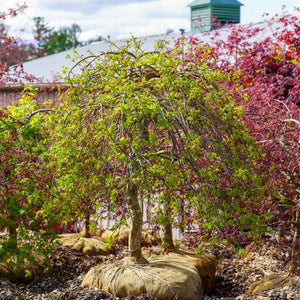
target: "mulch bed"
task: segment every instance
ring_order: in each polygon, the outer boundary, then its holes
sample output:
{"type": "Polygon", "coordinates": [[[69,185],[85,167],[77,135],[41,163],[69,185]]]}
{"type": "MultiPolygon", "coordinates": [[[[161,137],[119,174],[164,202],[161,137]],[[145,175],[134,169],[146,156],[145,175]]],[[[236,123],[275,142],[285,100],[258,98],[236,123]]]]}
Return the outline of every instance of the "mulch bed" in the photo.
{"type": "MultiPolygon", "coordinates": [[[[211,295],[206,295],[203,300],[228,299],[234,299],[238,300],[251,299],[285,299],[300,300],[300,290],[292,287],[288,287],[281,289],[275,289],[264,292],[263,294],[252,296],[247,295],[248,287],[253,283],[272,273],[279,273],[287,271],[288,259],[288,254],[290,250],[290,246],[288,242],[282,243],[273,240],[268,242],[261,248],[254,244],[249,247],[250,251],[242,258],[235,253],[229,246],[219,245],[214,246],[208,251],[217,257],[218,261],[215,288],[211,295]]],[[[114,260],[123,258],[126,253],[126,248],[119,249],[116,254],[112,254],[107,256],[84,256],[65,247],[56,251],[51,258],[53,266],[53,273],[51,277],[43,278],[38,278],[30,283],[13,283],[3,278],[0,279],[0,299],[11,300],[48,299],[119,299],[107,293],[96,290],[90,290],[81,288],[81,284],[83,277],[90,268],[104,261],[110,262],[114,260]]],[[[129,297],[125,299],[154,299],[146,295],[139,297],[129,297]]]]}

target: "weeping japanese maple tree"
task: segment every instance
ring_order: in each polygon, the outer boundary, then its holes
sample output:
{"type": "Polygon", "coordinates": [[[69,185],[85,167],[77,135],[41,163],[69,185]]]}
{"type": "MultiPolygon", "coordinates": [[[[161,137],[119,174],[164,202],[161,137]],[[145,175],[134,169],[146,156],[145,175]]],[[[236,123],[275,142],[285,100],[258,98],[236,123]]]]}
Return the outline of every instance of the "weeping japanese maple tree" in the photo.
{"type": "MultiPolygon", "coordinates": [[[[197,210],[198,218],[217,230],[226,225],[252,229],[257,233],[263,230],[261,221],[254,210],[243,211],[243,207],[249,202],[258,203],[261,188],[259,179],[255,174],[254,160],[260,157],[259,149],[247,133],[241,120],[242,110],[235,106],[232,95],[226,88],[226,82],[234,80],[232,74],[223,74],[218,70],[212,69],[205,59],[210,50],[200,45],[204,51],[201,59],[190,61],[189,56],[182,56],[182,47],[173,50],[167,49],[166,45],[158,43],[156,52],[144,52],[139,40],[133,39],[120,48],[113,46],[111,51],[91,56],[79,61],[71,71],[69,78],[73,86],[62,98],[61,112],[55,116],[58,124],[55,134],[60,136],[53,145],[57,156],[64,157],[58,161],[63,161],[63,171],[70,175],[68,182],[74,191],[78,186],[78,194],[84,193],[92,206],[109,204],[116,209],[120,205],[127,207],[131,220],[131,229],[129,237],[129,255],[131,261],[140,262],[145,261],[141,254],[141,234],[143,219],[141,203],[143,199],[150,198],[161,215],[155,220],[164,226],[166,246],[172,246],[171,226],[179,206],[178,199],[182,197],[197,210]],[[83,177],[88,181],[87,185],[95,188],[97,192],[88,194],[81,182],[83,177]],[[83,71],[79,75],[73,74],[77,66],[83,71]],[[73,173],[76,167],[83,171],[73,173]]],[[[65,197],[65,206],[76,208],[78,201],[65,197]]],[[[60,186],[64,191],[64,180],[60,180],[60,186]]],[[[72,199],[77,198],[74,192],[72,199]]]]}

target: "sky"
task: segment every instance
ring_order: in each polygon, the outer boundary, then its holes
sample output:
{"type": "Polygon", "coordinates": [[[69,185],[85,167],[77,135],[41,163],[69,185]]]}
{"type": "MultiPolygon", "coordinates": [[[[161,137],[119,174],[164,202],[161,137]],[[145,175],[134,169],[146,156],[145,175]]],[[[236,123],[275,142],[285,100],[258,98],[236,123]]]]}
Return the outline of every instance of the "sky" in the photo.
{"type": "MultiPolygon", "coordinates": [[[[27,8],[23,14],[12,19],[8,18],[4,21],[10,28],[12,34],[26,40],[32,39],[33,17],[44,17],[50,27],[57,29],[63,26],[70,26],[74,23],[78,24],[82,30],[78,40],[84,41],[101,36],[105,38],[110,37],[111,40],[126,38],[130,36],[142,36],[166,33],[169,29],[179,32],[180,27],[190,32],[190,7],[187,6],[194,0],[26,0],[27,8]]],[[[238,0],[245,5],[241,7],[241,23],[244,24],[262,21],[264,13],[274,14],[282,12],[282,6],[284,5],[286,11],[293,11],[295,7],[300,8],[300,0],[238,0]]],[[[23,4],[25,0],[0,0],[0,11],[5,11],[9,8],[14,7],[16,3],[23,4]]]]}

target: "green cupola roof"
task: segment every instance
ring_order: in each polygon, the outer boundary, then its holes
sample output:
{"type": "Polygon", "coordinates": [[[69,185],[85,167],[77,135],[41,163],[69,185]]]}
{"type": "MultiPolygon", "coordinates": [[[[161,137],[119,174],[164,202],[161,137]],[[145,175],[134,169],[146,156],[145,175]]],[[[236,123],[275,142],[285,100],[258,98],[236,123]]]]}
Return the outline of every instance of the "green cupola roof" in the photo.
{"type": "Polygon", "coordinates": [[[232,5],[243,6],[243,4],[236,0],[195,0],[191,4],[187,5],[191,7],[194,6],[203,5],[212,3],[219,4],[232,5]]]}
{"type": "Polygon", "coordinates": [[[212,19],[215,19],[216,22],[220,22],[222,26],[228,23],[240,23],[240,7],[244,5],[236,0],[194,0],[191,4],[187,5],[191,8],[191,31],[193,32],[206,31],[210,31],[216,27],[212,24],[212,19]]]}

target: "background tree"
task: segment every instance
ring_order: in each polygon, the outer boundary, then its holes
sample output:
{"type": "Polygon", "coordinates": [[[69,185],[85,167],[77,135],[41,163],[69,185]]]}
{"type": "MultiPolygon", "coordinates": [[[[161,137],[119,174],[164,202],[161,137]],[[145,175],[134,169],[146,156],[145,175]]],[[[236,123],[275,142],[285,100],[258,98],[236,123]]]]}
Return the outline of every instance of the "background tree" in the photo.
{"type": "MultiPolygon", "coordinates": [[[[263,163],[259,166],[262,173],[266,174],[268,187],[266,191],[265,200],[272,200],[261,203],[274,217],[272,224],[277,232],[281,226],[285,232],[290,229],[294,230],[294,239],[292,255],[292,272],[299,273],[299,259],[300,255],[299,246],[300,229],[299,220],[299,187],[300,177],[299,160],[300,146],[299,142],[300,100],[300,83],[299,79],[300,67],[299,39],[300,29],[299,19],[294,13],[277,16],[279,20],[269,24],[267,28],[236,26],[230,29],[230,34],[226,40],[211,39],[212,50],[211,61],[215,55],[219,57],[219,67],[222,72],[231,72],[232,68],[242,71],[237,79],[241,86],[240,92],[235,94],[238,103],[242,105],[245,111],[243,119],[250,133],[263,148],[265,154],[263,163]],[[272,30],[276,28],[272,33],[272,37],[261,38],[265,30],[272,30]],[[248,101],[241,101],[240,96],[247,93],[248,101]],[[230,59],[234,56],[235,60],[230,59]]],[[[193,59],[197,59],[197,54],[202,55],[201,48],[199,52],[195,51],[193,59]]]]}
{"type": "Polygon", "coordinates": [[[41,57],[47,54],[43,48],[43,45],[48,42],[51,38],[52,36],[53,28],[50,28],[47,23],[44,17],[34,17],[33,19],[34,23],[34,27],[32,31],[34,36],[34,38],[37,43],[37,54],[36,52],[37,57],[41,57]]]}
{"type": "Polygon", "coordinates": [[[75,48],[82,45],[82,43],[78,41],[78,35],[81,31],[81,30],[80,26],[74,23],[69,27],[62,27],[58,30],[51,31],[51,34],[49,38],[42,46],[42,49],[48,53],[52,54],[67,50],[73,48],[75,48]]]}
{"type": "Polygon", "coordinates": [[[263,146],[266,156],[266,165],[274,170],[269,173],[270,191],[274,191],[272,197],[274,203],[274,211],[281,222],[280,226],[286,231],[292,227],[294,231],[294,238],[292,256],[292,272],[299,274],[300,258],[299,204],[300,194],[299,188],[300,180],[300,146],[299,142],[300,136],[299,132],[300,110],[300,83],[299,79],[300,67],[299,38],[300,23],[298,18],[292,14],[281,17],[279,21],[283,29],[275,32],[271,41],[267,39],[255,44],[250,49],[242,48],[238,54],[242,56],[242,60],[236,63],[243,71],[243,83],[249,96],[249,102],[244,104],[247,115],[246,123],[251,133],[263,146]],[[248,64],[251,56],[252,65],[248,64]]]}
{"type": "Polygon", "coordinates": [[[83,43],[84,45],[88,45],[93,43],[96,42],[104,41],[108,41],[109,40],[101,36],[97,36],[96,38],[92,38],[83,43]]]}
{"type": "Polygon", "coordinates": [[[0,236],[0,261],[8,262],[13,268],[17,268],[29,261],[38,264],[37,255],[43,255],[42,260],[49,261],[49,253],[53,250],[54,246],[52,242],[54,232],[51,229],[55,215],[44,207],[43,202],[47,198],[51,197],[48,192],[50,186],[52,181],[52,172],[48,169],[43,168],[43,164],[39,155],[44,151],[44,141],[47,137],[47,131],[43,124],[43,114],[49,110],[40,108],[36,102],[31,99],[32,93],[28,92],[28,96],[24,95],[23,99],[20,100],[20,105],[0,109],[0,171],[0,213],[1,217],[0,224],[0,228],[6,228],[6,234],[0,236]]]}
{"type": "Polygon", "coordinates": [[[34,48],[33,44],[29,44],[25,43],[20,40],[14,39],[13,37],[9,37],[8,32],[8,27],[3,24],[5,23],[0,23],[0,39],[2,42],[2,50],[6,50],[7,51],[2,51],[2,56],[1,54],[0,62],[7,65],[7,67],[10,67],[19,63],[19,62],[28,60],[32,55],[34,52],[34,48]]]}
{"type": "MultiPolygon", "coordinates": [[[[39,155],[44,150],[43,141],[47,135],[42,124],[43,120],[42,111],[37,111],[41,108],[28,90],[19,106],[11,106],[7,108],[0,108],[0,226],[1,230],[6,229],[6,234],[1,234],[0,245],[1,277],[3,272],[9,271],[4,275],[14,279],[22,279],[30,275],[30,271],[38,271],[35,267],[30,267],[32,263],[41,265],[40,275],[44,274],[47,264],[45,264],[54,245],[51,241],[51,232],[50,227],[54,215],[44,213],[41,201],[47,194],[47,188],[51,181],[52,172],[43,169],[39,155]],[[23,278],[13,278],[19,275],[23,278]],[[6,270],[5,263],[8,266],[6,270]]],[[[34,78],[24,72],[20,63],[14,64],[20,59],[19,55],[11,59],[13,53],[16,49],[18,42],[7,34],[6,27],[1,24],[0,69],[0,84],[22,83],[22,81],[30,82],[34,78]],[[9,68],[10,63],[15,65],[9,68]]],[[[14,9],[10,9],[6,12],[0,13],[0,19],[2,20],[8,17],[15,17],[25,9],[26,5],[18,6],[14,9]]]]}
{"type": "MultiPolygon", "coordinates": [[[[21,64],[19,60],[29,59],[31,54],[32,45],[24,43],[18,41],[14,38],[8,35],[8,31],[6,26],[0,22],[0,85],[11,83],[19,83],[23,81],[29,82],[33,80],[32,76],[25,73],[21,64]]],[[[16,9],[10,9],[6,12],[0,12],[0,21],[8,17],[15,17],[25,9],[27,5],[17,5],[16,9]]]]}

